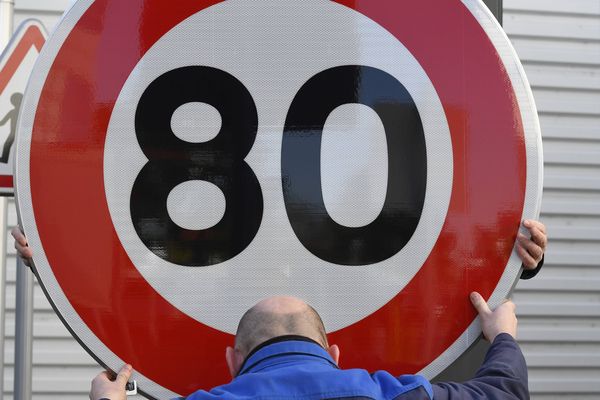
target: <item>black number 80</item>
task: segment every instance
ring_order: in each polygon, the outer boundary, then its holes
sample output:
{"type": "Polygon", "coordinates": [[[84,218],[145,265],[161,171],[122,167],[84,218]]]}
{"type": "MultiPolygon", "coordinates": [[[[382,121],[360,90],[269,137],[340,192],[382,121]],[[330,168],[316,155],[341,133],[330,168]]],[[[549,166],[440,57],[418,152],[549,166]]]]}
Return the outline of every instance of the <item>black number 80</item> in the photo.
{"type": "MultiPolygon", "coordinates": [[[[310,78],[299,90],[289,108],[283,133],[281,174],[285,204],[290,223],[299,240],[312,253],[323,260],[340,265],[365,265],[380,262],[399,252],[414,234],[422,213],[426,188],[427,160],[423,125],[414,101],[404,86],[395,78],[382,70],[368,66],[346,65],[325,70],[310,78]],[[350,103],[364,104],[377,112],[385,129],[388,153],[388,177],[386,197],[382,210],[375,220],[363,227],[346,227],[335,222],[326,210],[322,195],[320,151],[323,128],[328,116],[338,107],[350,103]]],[[[142,242],[155,254],[166,261],[185,266],[210,266],[230,259],[242,252],[253,240],[260,226],[263,212],[263,198],[259,181],[250,167],[244,160],[251,149],[258,129],[258,115],[252,96],[243,84],[233,76],[221,70],[204,66],[190,66],[176,69],[163,74],[150,84],[141,97],[135,114],[135,128],[140,147],[148,159],[134,183],[129,204],[134,227],[142,242]],[[167,212],[167,196],[177,184],[193,180],[209,181],[221,189],[226,201],[225,215],[216,225],[204,230],[189,230],[176,225],[167,212]],[[211,105],[221,113],[222,126],[217,136],[204,143],[190,143],[175,136],[170,125],[173,112],[182,105],[191,102],[203,102],[211,105]]]]}

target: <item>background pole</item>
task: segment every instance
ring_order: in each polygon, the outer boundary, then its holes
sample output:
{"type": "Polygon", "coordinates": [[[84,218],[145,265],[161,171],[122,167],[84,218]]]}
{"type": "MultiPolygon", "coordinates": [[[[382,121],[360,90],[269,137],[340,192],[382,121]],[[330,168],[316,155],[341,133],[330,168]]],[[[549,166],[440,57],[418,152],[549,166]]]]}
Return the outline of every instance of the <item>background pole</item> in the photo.
{"type": "Polygon", "coordinates": [[[0,197],[0,228],[2,231],[0,234],[0,399],[4,392],[4,371],[5,337],[5,310],[6,288],[6,267],[7,221],[8,199],[5,197],[0,197]]]}
{"type": "Polygon", "coordinates": [[[0,52],[5,48],[9,41],[12,35],[13,31],[13,22],[14,4],[14,0],[0,0],[0,52]]]}
{"type": "Polygon", "coordinates": [[[30,269],[24,265],[21,259],[17,257],[17,283],[16,300],[15,333],[15,360],[14,383],[14,400],[30,400],[32,392],[31,388],[32,354],[33,320],[33,275],[30,269]]]}

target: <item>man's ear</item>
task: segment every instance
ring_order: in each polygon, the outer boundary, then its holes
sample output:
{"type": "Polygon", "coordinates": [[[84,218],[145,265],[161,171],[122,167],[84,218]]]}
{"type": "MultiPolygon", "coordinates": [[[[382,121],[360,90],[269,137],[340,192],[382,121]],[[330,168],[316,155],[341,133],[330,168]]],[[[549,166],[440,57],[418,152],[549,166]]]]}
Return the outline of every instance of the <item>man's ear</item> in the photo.
{"type": "Polygon", "coordinates": [[[243,363],[244,358],[240,351],[229,346],[226,348],[226,352],[225,356],[227,365],[232,378],[236,377],[243,363]]]}
{"type": "Polygon", "coordinates": [[[340,351],[338,346],[334,344],[334,345],[329,346],[327,349],[328,354],[332,357],[333,361],[337,364],[339,363],[340,351]]]}

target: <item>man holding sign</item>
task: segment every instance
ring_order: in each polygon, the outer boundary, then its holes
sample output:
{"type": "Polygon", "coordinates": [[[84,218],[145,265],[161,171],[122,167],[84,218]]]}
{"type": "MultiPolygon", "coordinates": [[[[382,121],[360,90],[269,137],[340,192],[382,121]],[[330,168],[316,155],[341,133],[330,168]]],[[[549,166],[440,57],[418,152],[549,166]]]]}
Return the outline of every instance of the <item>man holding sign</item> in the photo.
{"type": "MultiPolygon", "coordinates": [[[[382,370],[371,374],[362,369],[340,370],[337,364],[340,356],[340,350],[336,344],[329,345],[321,319],[314,309],[301,300],[291,297],[272,297],[261,301],[244,314],[238,327],[234,348],[227,347],[225,357],[233,380],[229,383],[215,388],[209,392],[199,391],[186,398],[191,400],[210,399],[274,398],[283,399],[432,399],[529,399],[526,364],[520,349],[515,340],[517,323],[514,303],[507,301],[492,311],[479,293],[474,292],[469,296],[480,317],[483,334],[492,344],[484,362],[474,378],[461,384],[451,383],[430,384],[424,377],[416,375],[404,375],[396,377],[382,370]]],[[[93,380],[90,395],[91,400],[126,400],[125,386],[132,372],[131,365],[126,365],[119,372],[115,379],[111,380],[108,372],[101,373],[93,380]]]]}
{"type": "MultiPolygon", "coordinates": [[[[526,363],[515,339],[517,323],[514,303],[507,301],[492,311],[479,293],[473,292],[469,297],[480,317],[484,337],[492,344],[481,367],[474,378],[461,384],[451,383],[430,384],[424,377],[405,375],[395,378],[387,372],[379,371],[371,375],[364,370],[339,370],[338,363],[340,351],[336,344],[329,346],[321,318],[314,309],[299,299],[288,297],[274,297],[263,300],[243,315],[237,330],[235,348],[226,348],[226,361],[233,379],[231,383],[214,389],[209,393],[200,391],[187,397],[191,399],[252,397],[279,395],[292,397],[306,395],[307,388],[311,394],[308,398],[348,398],[349,393],[356,398],[388,398],[393,391],[396,399],[434,398],[439,399],[513,398],[528,398],[526,363]]],[[[539,272],[547,242],[546,227],[538,221],[527,220],[523,223],[532,237],[518,234],[516,249],[523,263],[522,279],[529,279],[539,272]]],[[[90,395],[91,400],[126,399],[125,386],[132,373],[132,366],[125,365],[113,381],[106,370],[93,380],[90,395]]],[[[11,232],[19,255],[28,266],[33,253],[20,229],[16,226],[11,232]]]]}

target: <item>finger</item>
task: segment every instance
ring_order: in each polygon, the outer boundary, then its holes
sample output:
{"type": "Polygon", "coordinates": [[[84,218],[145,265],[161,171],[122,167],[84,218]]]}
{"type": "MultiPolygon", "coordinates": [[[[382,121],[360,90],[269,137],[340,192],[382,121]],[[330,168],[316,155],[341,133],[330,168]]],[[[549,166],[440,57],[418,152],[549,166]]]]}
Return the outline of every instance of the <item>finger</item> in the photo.
{"type": "Polygon", "coordinates": [[[128,364],[126,364],[126,365],[122,367],[118,373],[116,378],[115,381],[124,387],[128,381],[132,373],[132,366],[128,364]]]}
{"type": "Polygon", "coordinates": [[[535,261],[537,264],[542,257],[544,250],[536,243],[525,236],[519,232],[518,239],[521,246],[527,250],[527,251],[535,261]]]}
{"type": "Polygon", "coordinates": [[[17,242],[23,246],[27,246],[27,241],[19,226],[16,226],[11,230],[11,234],[15,240],[17,242]]]}
{"type": "MultiPolygon", "coordinates": [[[[18,252],[20,257],[26,259],[31,258],[33,254],[31,248],[29,248],[28,243],[26,238],[22,232],[21,228],[17,225],[11,230],[11,234],[15,240],[15,248],[18,252]]],[[[24,264],[29,265],[29,261],[24,264]]]]}
{"type": "Polygon", "coordinates": [[[33,253],[30,247],[21,245],[22,244],[16,243],[15,244],[15,248],[18,252],[21,257],[24,258],[31,258],[33,254],[33,253]]]}
{"type": "Polygon", "coordinates": [[[483,298],[478,292],[472,292],[470,295],[470,299],[472,304],[477,311],[479,315],[486,315],[491,313],[491,311],[487,303],[483,298]]]}
{"type": "Polygon", "coordinates": [[[538,228],[536,227],[530,229],[531,239],[543,249],[545,249],[545,248],[547,244],[547,235],[538,228]]]}
{"type": "Polygon", "coordinates": [[[18,253],[18,255],[23,262],[26,266],[31,267],[31,259],[33,255],[31,248],[27,247],[25,247],[16,242],[15,241],[15,246],[14,246],[18,253]]]}
{"type": "Polygon", "coordinates": [[[516,248],[517,253],[520,258],[525,269],[533,269],[537,267],[537,263],[533,258],[521,244],[522,243],[518,242],[516,248]]]}
{"type": "Polygon", "coordinates": [[[528,219],[523,222],[524,226],[529,229],[536,228],[538,229],[545,234],[546,232],[546,228],[544,224],[539,221],[535,220],[528,219]]]}

